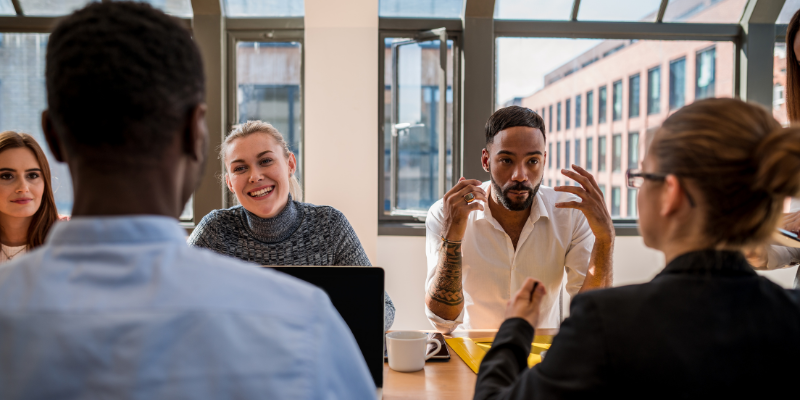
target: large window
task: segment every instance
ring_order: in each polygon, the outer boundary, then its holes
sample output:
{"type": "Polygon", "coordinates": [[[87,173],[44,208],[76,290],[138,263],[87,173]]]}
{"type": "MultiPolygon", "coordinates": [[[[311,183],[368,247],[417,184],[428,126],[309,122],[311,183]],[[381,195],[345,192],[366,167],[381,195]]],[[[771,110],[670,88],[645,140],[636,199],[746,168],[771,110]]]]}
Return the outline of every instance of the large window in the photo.
{"type": "Polygon", "coordinates": [[[685,102],[686,73],[685,69],[686,61],[685,57],[678,59],[670,62],[669,100],[670,110],[674,110],[684,106],[685,102]]]}
{"type": "Polygon", "coordinates": [[[712,97],[715,95],[715,80],[716,58],[716,48],[712,47],[712,48],[698,52],[696,56],[696,68],[695,72],[696,76],[695,97],[696,100],[712,97]]]}
{"type": "Polygon", "coordinates": [[[593,104],[594,95],[593,91],[588,91],[586,95],[586,126],[592,126],[593,124],[594,109],[593,104]]]}
{"type": "Polygon", "coordinates": [[[623,107],[622,94],[623,89],[622,81],[620,80],[613,83],[613,120],[617,121],[622,119],[622,111],[623,107]]]}
{"type": "Polygon", "coordinates": [[[621,134],[615,134],[612,139],[613,141],[612,166],[612,172],[621,172],[622,156],[622,139],[621,134]]]}
{"type": "Polygon", "coordinates": [[[607,94],[607,90],[606,86],[599,87],[599,105],[598,116],[599,114],[598,121],[600,123],[605,123],[607,116],[607,107],[608,103],[607,94]]]}
{"type": "Polygon", "coordinates": [[[602,172],[606,171],[606,155],[607,149],[606,136],[598,136],[598,172],[602,172]]]}
{"type": "Polygon", "coordinates": [[[638,117],[640,112],[640,74],[634,74],[629,79],[629,117],[632,118],[638,117]]]}
{"type": "Polygon", "coordinates": [[[648,92],[647,99],[648,115],[658,114],[660,113],[661,89],[661,78],[660,67],[656,67],[648,70],[648,85],[647,83],[648,92]]]}
{"type": "Polygon", "coordinates": [[[593,167],[593,139],[594,138],[590,137],[586,139],[586,170],[591,171],[593,167]]]}
{"type": "Polygon", "coordinates": [[[630,132],[628,135],[628,168],[639,168],[639,132],[630,132]]]}

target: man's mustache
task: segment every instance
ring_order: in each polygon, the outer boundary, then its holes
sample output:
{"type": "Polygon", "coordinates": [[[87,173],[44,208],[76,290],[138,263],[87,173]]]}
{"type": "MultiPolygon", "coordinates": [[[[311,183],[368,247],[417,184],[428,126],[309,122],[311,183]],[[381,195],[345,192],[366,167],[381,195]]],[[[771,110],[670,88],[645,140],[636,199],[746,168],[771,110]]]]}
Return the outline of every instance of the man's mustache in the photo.
{"type": "Polygon", "coordinates": [[[533,191],[533,187],[529,185],[522,182],[518,182],[512,186],[504,189],[503,192],[506,193],[513,190],[516,191],[527,191],[531,192],[533,191]]]}

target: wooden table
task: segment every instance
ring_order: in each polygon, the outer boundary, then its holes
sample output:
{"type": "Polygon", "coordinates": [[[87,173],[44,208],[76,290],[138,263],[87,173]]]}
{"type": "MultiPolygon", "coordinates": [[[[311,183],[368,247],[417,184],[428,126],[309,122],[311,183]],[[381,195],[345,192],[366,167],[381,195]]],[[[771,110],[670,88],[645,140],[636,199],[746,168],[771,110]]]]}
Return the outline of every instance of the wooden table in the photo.
{"type": "MultiPolygon", "coordinates": [[[[388,363],[384,363],[384,376],[383,399],[387,400],[404,399],[434,399],[438,400],[463,399],[472,399],[477,376],[452,349],[449,349],[451,356],[450,361],[446,362],[435,361],[426,363],[425,368],[420,371],[409,373],[396,372],[388,367],[388,363]]],[[[467,331],[457,331],[445,336],[446,338],[457,337],[485,338],[495,336],[497,330],[471,330],[467,331]]],[[[553,335],[557,334],[557,329],[540,329],[535,332],[539,335],[553,335]]]]}

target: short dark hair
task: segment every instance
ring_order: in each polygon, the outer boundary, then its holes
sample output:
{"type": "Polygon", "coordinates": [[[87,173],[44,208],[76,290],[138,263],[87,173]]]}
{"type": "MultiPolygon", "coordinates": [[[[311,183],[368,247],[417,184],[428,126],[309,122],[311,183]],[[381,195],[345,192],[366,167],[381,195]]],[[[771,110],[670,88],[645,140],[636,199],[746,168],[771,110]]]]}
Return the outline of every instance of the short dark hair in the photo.
{"type": "Polygon", "coordinates": [[[529,108],[518,106],[508,106],[500,109],[494,112],[488,120],[485,126],[486,144],[487,146],[492,143],[495,136],[500,132],[509,128],[521,126],[540,129],[546,142],[546,132],[544,120],[539,114],[529,108]]]}
{"type": "Polygon", "coordinates": [[[172,142],[177,131],[188,122],[193,110],[205,100],[205,80],[200,52],[187,29],[175,19],[145,3],[115,2],[92,3],[59,22],[49,38],[46,59],[46,84],[49,115],[68,154],[79,152],[82,156],[111,158],[124,154],[127,159],[153,160],[160,156],[165,146],[172,142]]]}

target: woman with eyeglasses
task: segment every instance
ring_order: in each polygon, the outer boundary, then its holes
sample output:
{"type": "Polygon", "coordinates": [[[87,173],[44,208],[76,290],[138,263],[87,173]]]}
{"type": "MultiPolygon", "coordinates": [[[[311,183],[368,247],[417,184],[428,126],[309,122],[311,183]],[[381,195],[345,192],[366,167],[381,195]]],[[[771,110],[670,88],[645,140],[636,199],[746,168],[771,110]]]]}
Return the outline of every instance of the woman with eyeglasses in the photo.
{"type": "Polygon", "coordinates": [[[572,301],[570,317],[565,320],[542,362],[529,369],[527,362],[545,288],[530,278],[508,304],[506,318],[480,367],[474,399],[571,398],[779,398],[795,392],[800,351],[800,291],[787,290],[756,274],[745,259],[742,249],[769,240],[780,220],[784,198],[800,193],[800,128],[785,129],[763,108],[734,99],[708,99],[695,102],[671,115],[656,133],[640,170],[628,171],[628,185],[638,189],[639,227],[645,244],[665,254],[666,267],[649,283],[593,291],[577,295],[572,301]]]}
{"type": "MultiPolygon", "coordinates": [[[[800,63],[797,56],[800,52],[800,10],[798,10],[791,19],[787,29],[786,58],[786,102],[788,119],[792,123],[800,123],[800,63]]],[[[748,260],[754,268],[762,270],[771,270],[792,267],[800,263],[800,248],[794,248],[777,245],[766,245],[756,246],[746,253],[748,260]]],[[[782,228],[795,233],[800,233],[800,199],[794,198],[791,202],[790,212],[783,216],[782,228]]],[[[800,269],[798,269],[794,284],[795,289],[800,287],[800,269]]]]}

